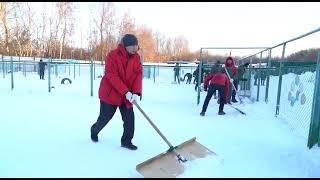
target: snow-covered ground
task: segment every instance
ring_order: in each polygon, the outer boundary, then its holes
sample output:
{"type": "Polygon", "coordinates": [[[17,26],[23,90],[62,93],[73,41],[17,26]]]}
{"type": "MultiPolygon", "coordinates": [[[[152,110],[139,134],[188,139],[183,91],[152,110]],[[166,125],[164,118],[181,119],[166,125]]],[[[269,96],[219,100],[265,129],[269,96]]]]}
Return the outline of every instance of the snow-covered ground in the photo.
{"type": "MultiPolygon", "coordinates": [[[[138,147],[138,151],[131,151],[120,147],[120,140],[123,130],[121,116],[118,110],[106,127],[99,133],[99,143],[93,143],[90,139],[90,127],[97,119],[99,112],[99,101],[97,94],[100,78],[96,78],[93,85],[93,97],[90,96],[90,77],[88,72],[83,71],[75,79],[71,76],[72,84],[60,85],[61,77],[52,76],[52,91],[48,94],[48,81],[39,79],[37,73],[28,73],[26,78],[21,72],[15,73],[14,80],[15,88],[11,91],[10,75],[0,79],[0,135],[1,139],[0,168],[0,177],[142,177],[136,170],[136,165],[167,150],[168,146],[156,132],[135,106],[135,135],[133,141],[138,147]]],[[[143,79],[143,98],[139,104],[161,131],[174,146],[194,137],[203,145],[215,152],[217,155],[184,163],[186,170],[179,177],[320,177],[320,148],[316,146],[308,150],[306,137],[292,131],[289,125],[275,116],[275,109],[274,102],[266,103],[262,101],[251,103],[249,99],[244,99],[245,104],[233,104],[247,113],[246,117],[229,106],[225,106],[226,116],[217,116],[218,106],[215,99],[211,100],[205,117],[200,117],[200,113],[206,92],[201,92],[200,102],[197,106],[197,95],[193,84],[172,84],[173,74],[172,68],[164,72],[160,67],[156,81],[152,79],[143,79]]],[[[271,80],[271,87],[276,87],[278,80],[271,80]]],[[[290,87],[291,79],[286,81],[285,78],[293,78],[289,75],[284,77],[283,82],[288,82],[290,87]]],[[[97,68],[97,75],[103,72],[103,68],[97,68]]],[[[268,97],[275,96],[271,93],[276,89],[273,88],[268,97]]],[[[306,101],[306,106],[311,106],[310,101],[306,101]]],[[[289,94],[284,93],[285,100],[289,94]]],[[[285,112],[280,108],[280,114],[285,112]]]]}

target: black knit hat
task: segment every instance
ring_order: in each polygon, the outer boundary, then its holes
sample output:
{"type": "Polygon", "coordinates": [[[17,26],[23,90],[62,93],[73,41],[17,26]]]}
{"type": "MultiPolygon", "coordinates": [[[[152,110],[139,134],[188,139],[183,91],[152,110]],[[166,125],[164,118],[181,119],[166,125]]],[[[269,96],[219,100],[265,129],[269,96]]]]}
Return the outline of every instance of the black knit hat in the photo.
{"type": "Polygon", "coordinates": [[[135,36],[132,34],[125,34],[122,39],[122,41],[125,47],[133,45],[138,45],[138,41],[136,37],[137,36],[135,36]]]}

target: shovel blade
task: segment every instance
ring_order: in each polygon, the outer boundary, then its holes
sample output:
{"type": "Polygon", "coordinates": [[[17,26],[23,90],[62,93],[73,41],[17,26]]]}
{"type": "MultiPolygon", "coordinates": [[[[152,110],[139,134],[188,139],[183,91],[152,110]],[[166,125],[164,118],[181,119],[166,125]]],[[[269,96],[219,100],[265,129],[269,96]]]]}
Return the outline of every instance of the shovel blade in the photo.
{"type": "MultiPolygon", "coordinates": [[[[174,152],[165,152],[156,156],[141,163],[136,166],[136,170],[142,175],[147,178],[149,177],[154,178],[158,177],[163,178],[177,177],[179,175],[183,173],[185,169],[184,164],[179,162],[177,157],[174,152]]],[[[216,155],[215,153],[198,142],[197,142],[195,137],[177,146],[175,150],[179,154],[185,159],[189,162],[195,159],[207,157],[205,156],[209,155],[216,155]]]]}

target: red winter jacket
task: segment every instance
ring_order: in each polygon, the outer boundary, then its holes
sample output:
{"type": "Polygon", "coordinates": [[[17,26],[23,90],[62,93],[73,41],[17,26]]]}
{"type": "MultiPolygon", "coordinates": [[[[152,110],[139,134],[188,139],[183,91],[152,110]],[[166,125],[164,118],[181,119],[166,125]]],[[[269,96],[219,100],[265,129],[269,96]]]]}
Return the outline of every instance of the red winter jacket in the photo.
{"type": "Polygon", "coordinates": [[[209,83],[212,84],[222,85],[225,86],[225,99],[227,99],[229,91],[229,80],[226,74],[221,72],[216,72],[218,73],[210,73],[205,77],[204,84],[204,89],[207,89],[209,83]]]}
{"type": "Polygon", "coordinates": [[[229,56],[225,61],[225,66],[228,70],[230,68],[232,70],[232,74],[230,74],[231,78],[237,75],[238,75],[238,71],[236,67],[235,66],[233,58],[229,56]],[[227,63],[227,61],[230,59],[232,62],[231,63],[227,63]]]}
{"type": "Polygon", "coordinates": [[[124,101],[127,108],[133,107],[131,103],[125,98],[125,94],[129,91],[133,93],[133,94],[137,94],[141,96],[142,90],[142,65],[140,61],[140,57],[138,53],[132,54],[134,55],[129,55],[125,49],[124,44],[120,43],[117,48],[113,50],[106,56],[105,63],[105,72],[103,77],[101,80],[99,90],[99,98],[100,100],[109,104],[116,105],[120,106],[124,101]]]}

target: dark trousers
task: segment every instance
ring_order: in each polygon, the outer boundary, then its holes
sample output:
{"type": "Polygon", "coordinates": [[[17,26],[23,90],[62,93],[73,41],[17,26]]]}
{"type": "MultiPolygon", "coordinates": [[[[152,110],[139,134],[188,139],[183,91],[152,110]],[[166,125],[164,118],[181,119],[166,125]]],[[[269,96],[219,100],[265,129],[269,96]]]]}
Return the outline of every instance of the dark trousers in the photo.
{"type": "Polygon", "coordinates": [[[179,74],[175,74],[174,76],[174,80],[176,83],[176,78],[177,80],[180,85],[180,81],[179,74]]]}
{"type": "Polygon", "coordinates": [[[238,90],[238,83],[239,82],[235,81],[233,82],[236,89],[235,90],[232,85],[232,90],[233,88],[232,92],[232,100],[235,100],[236,91],[238,90]]]}
{"type": "Polygon", "coordinates": [[[219,98],[220,96],[219,101],[219,112],[222,112],[224,107],[225,102],[226,104],[225,97],[225,87],[223,85],[211,84],[210,84],[208,88],[208,91],[202,108],[202,112],[206,112],[208,104],[216,90],[218,90],[219,98]]]}
{"type": "MultiPolygon", "coordinates": [[[[132,107],[128,109],[127,108],[124,102],[119,107],[123,122],[123,127],[124,129],[123,134],[121,138],[121,142],[122,144],[126,144],[131,143],[131,141],[134,135],[134,114],[133,109],[132,107]]],[[[107,124],[112,118],[117,110],[118,106],[114,105],[111,105],[104,102],[100,101],[100,113],[98,118],[96,122],[92,125],[91,132],[92,134],[97,135],[107,124]]]]}
{"type": "Polygon", "coordinates": [[[40,70],[40,79],[44,79],[44,70],[40,70]]]}
{"type": "MultiPolygon", "coordinates": [[[[196,79],[195,90],[196,91],[197,91],[198,85],[198,79],[196,79]]],[[[201,81],[200,82],[202,82],[202,78],[201,81]]],[[[202,83],[200,83],[200,84],[201,84],[202,83]]]]}
{"type": "Polygon", "coordinates": [[[191,82],[192,78],[188,78],[186,82],[186,84],[191,84],[191,82]]]}

